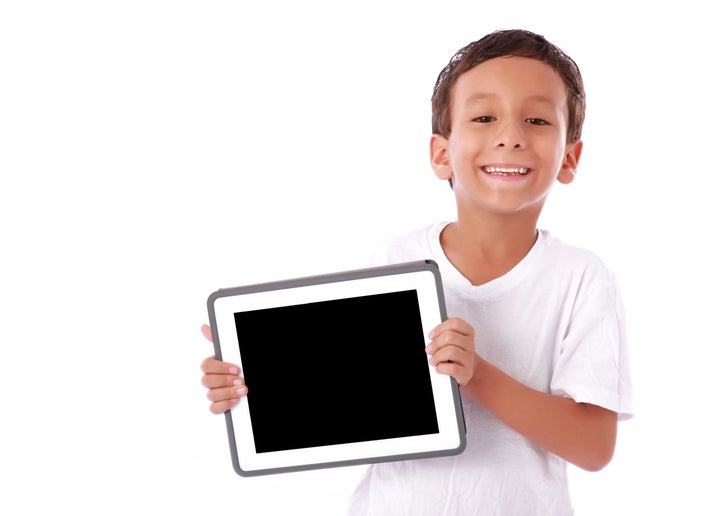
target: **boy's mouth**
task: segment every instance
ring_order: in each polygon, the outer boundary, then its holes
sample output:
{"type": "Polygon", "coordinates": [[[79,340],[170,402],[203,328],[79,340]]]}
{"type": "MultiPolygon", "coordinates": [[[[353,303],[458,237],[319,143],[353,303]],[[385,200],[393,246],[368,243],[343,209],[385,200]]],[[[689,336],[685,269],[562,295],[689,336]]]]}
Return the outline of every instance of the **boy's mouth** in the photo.
{"type": "Polygon", "coordinates": [[[512,167],[490,166],[486,166],[482,169],[487,173],[493,175],[509,176],[516,175],[525,175],[529,172],[530,168],[520,167],[512,167]]]}

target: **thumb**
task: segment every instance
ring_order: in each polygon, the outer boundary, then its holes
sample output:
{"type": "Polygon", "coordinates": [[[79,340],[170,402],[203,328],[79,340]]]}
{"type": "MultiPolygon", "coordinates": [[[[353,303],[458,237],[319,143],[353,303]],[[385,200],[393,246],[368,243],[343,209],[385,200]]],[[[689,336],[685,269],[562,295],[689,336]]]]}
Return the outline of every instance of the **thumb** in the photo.
{"type": "Polygon", "coordinates": [[[201,331],[202,333],[205,337],[207,339],[211,342],[213,342],[211,329],[209,325],[205,324],[204,323],[201,327],[201,331]]]}

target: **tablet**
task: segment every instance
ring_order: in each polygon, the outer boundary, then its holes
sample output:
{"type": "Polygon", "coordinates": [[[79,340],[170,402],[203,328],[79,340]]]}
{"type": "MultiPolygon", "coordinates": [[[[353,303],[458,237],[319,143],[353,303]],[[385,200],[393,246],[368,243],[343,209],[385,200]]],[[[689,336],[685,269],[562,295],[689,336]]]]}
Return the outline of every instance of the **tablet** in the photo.
{"type": "Polygon", "coordinates": [[[210,295],[207,302],[216,358],[240,365],[249,392],[225,416],[233,466],[238,475],[249,476],[330,467],[451,455],[461,453],[465,446],[465,427],[458,385],[452,377],[437,373],[425,351],[430,330],[447,318],[439,268],[434,261],[428,260],[218,290],[210,295]]]}

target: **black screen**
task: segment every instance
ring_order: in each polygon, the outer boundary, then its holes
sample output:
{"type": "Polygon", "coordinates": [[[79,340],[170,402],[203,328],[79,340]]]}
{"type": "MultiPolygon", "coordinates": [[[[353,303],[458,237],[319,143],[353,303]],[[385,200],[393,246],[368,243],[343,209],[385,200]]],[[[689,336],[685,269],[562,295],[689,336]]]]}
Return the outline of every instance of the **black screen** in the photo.
{"type": "Polygon", "coordinates": [[[244,375],[248,389],[248,404],[257,453],[438,433],[438,425],[428,367],[417,294],[415,290],[403,291],[235,313],[235,317],[244,375]]]}

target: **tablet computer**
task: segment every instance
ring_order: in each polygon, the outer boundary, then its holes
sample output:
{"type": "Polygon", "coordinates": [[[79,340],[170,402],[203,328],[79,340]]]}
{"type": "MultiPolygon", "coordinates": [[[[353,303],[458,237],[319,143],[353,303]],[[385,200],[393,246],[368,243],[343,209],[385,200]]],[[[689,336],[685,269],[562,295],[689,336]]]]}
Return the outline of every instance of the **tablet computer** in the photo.
{"type": "Polygon", "coordinates": [[[465,427],[458,385],[452,377],[435,372],[425,351],[430,330],[447,318],[439,269],[435,261],[427,260],[218,290],[210,295],[207,302],[216,358],[240,365],[249,392],[225,416],[233,466],[238,475],[249,476],[311,469],[459,454],[465,448],[465,427]]]}

